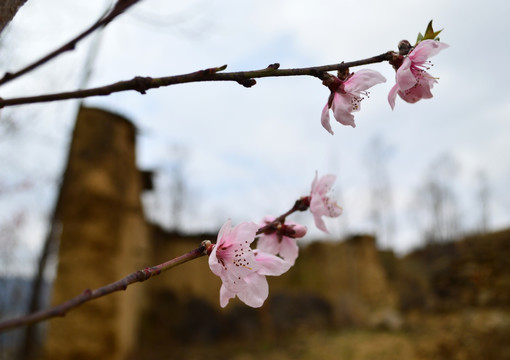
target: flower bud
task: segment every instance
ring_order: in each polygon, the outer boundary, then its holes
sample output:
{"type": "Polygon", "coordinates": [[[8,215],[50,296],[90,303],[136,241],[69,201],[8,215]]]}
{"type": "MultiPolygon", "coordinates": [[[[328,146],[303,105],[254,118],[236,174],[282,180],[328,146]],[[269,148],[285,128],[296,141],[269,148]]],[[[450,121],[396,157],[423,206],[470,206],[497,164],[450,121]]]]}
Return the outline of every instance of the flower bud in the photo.
{"type": "Polygon", "coordinates": [[[291,225],[285,226],[285,230],[283,231],[283,235],[292,238],[301,238],[305,236],[307,232],[307,227],[299,224],[293,224],[291,225]]]}
{"type": "Polygon", "coordinates": [[[407,55],[410,51],[412,48],[412,46],[409,41],[405,40],[401,40],[398,45],[399,53],[401,55],[407,55]]]}

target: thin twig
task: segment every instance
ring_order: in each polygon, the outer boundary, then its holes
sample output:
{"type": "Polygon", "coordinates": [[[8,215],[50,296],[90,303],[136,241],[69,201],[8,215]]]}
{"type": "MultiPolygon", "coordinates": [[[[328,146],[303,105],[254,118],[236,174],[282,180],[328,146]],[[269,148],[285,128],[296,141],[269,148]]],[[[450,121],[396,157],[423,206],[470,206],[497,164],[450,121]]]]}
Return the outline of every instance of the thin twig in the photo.
{"type": "Polygon", "coordinates": [[[288,216],[295,212],[300,211],[305,211],[309,209],[310,203],[310,196],[303,196],[294,203],[293,207],[286,212],[265,225],[258,229],[255,235],[259,235],[265,233],[270,233],[274,232],[278,225],[284,223],[287,216],[288,216]]]}
{"type": "Polygon", "coordinates": [[[124,290],[130,285],[137,282],[142,282],[160,274],[160,273],[176,266],[205,255],[211,245],[210,240],[204,240],[199,247],[185,254],[161,264],[141,270],[135,272],[119,280],[102,287],[93,290],[87,289],[79,295],[71,299],[53,307],[20,317],[0,322],[0,332],[14,328],[28,325],[59,316],[65,316],[67,312],[77,307],[86,302],[109,294],[117,291],[124,290]]]}
{"type": "Polygon", "coordinates": [[[246,87],[250,87],[256,84],[255,78],[294,76],[312,76],[323,79],[327,71],[340,71],[352,67],[382,62],[391,60],[396,55],[392,50],[388,52],[362,60],[314,67],[287,69],[278,69],[279,64],[272,64],[264,69],[250,71],[232,72],[221,72],[227,66],[216,67],[185,74],[158,78],[144,77],[137,76],[130,80],[121,81],[105,86],[88,89],[34,96],[6,99],[0,99],[0,108],[8,106],[73,99],[78,99],[96,96],[104,96],[123,91],[134,90],[144,94],[150,89],[179,84],[210,81],[231,81],[236,82],[246,87]]]}
{"type": "Polygon", "coordinates": [[[65,44],[40,59],[20,70],[14,73],[8,72],[0,79],[0,85],[1,85],[21,76],[44,64],[50,60],[67,51],[71,51],[76,47],[77,43],[90,34],[98,29],[107,25],[115,18],[140,0],[117,0],[113,8],[105,14],[91,26],[83,32],[65,44]]]}

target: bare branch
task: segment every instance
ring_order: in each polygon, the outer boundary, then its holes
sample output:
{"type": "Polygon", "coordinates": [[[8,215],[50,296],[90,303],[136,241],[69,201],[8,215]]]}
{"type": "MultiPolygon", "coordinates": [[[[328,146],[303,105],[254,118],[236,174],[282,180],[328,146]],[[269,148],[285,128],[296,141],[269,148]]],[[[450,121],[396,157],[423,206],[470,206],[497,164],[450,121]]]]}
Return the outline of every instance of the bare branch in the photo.
{"type": "MultiPolygon", "coordinates": [[[[130,285],[137,282],[142,282],[148,279],[176,266],[210,253],[214,245],[208,240],[203,240],[199,247],[185,254],[161,264],[141,270],[135,272],[119,280],[94,290],[87,289],[77,296],[60,304],[47,309],[9,320],[0,321],[0,333],[3,331],[36,323],[58,316],[65,316],[67,312],[77,307],[86,302],[112,293],[117,291],[124,290],[130,285]]],[[[308,210],[310,202],[310,198],[306,196],[297,200],[292,208],[258,230],[256,236],[265,233],[269,234],[277,231],[279,225],[284,223],[286,217],[295,212],[308,210]]]]}
{"type": "Polygon", "coordinates": [[[0,34],[4,29],[14,17],[19,9],[27,0],[3,0],[0,6],[0,34]]]}
{"type": "Polygon", "coordinates": [[[93,290],[87,289],[79,295],[71,299],[53,307],[17,318],[4,321],[0,321],[0,333],[6,330],[28,325],[59,316],[65,316],[67,312],[79,306],[84,303],[120,290],[125,290],[130,285],[137,282],[142,282],[160,274],[162,272],[191,260],[198,258],[206,254],[212,243],[208,240],[204,240],[199,247],[185,254],[161,264],[141,270],[135,272],[119,280],[99,288],[93,290]]]}
{"type": "Polygon", "coordinates": [[[349,62],[343,62],[336,64],[304,68],[284,69],[278,69],[278,64],[272,64],[264,69],[250,71],[232,72],[221,72],[227,66],[216,67],[185,74],[158,78],[144,77],[137,76],[130,80],[121,81],[105,86],[88,89],[34,96],[6,99],[0,99],[0,108],[8,106],[73,99],[78,99],[96,96],[106,96],[118,92],[132,90],[145,94],[147,90],[172,85],[196,82],[215,81],[231,81],[236,82],[246,87],[250,87],[256,84],[255,78],[293,76],[312,76],[323,79],[327,71],[340,71],[352,67],[382,62],[391,60],[396,54],[389,50],[388,52],[372,57],[366,59],[349,62]]]}
{"type": "Polygon", "coordinates": [[[112,9],[108,11],[97,21],[91,26],[83,32],[62,46],[40,59],[20,70],[14,73],[8,72],[4,74],[3,78],[0,79],[0,85],[1,85],[21,76],[34,69],[44,64],[50,60],[67,51],[73,50],[79,41],[86,37],[98,29],[106,26],[115,18],[140,0],[117,0],[117,1],[112,9]]]}

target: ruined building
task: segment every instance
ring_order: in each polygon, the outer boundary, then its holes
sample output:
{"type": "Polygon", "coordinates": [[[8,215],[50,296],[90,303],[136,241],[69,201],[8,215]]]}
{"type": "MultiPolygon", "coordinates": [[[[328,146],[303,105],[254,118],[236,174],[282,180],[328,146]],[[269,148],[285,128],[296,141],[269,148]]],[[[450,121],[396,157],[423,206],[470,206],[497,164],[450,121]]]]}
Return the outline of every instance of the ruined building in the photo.
{"type": "MultiPolygon", "coordinates": [[[[58,258],[58,267],[52,299],[52,304],[58,304],[81,293],[87,288],[93,289],[115,281],[138,269],[146,267],[149,242],[148,226],[144,218],[140,197],[142,190],[142,176],[135,164],[135,126],[123,117],[98,109],[80,108],[70,149],[68,166],[63,181],[56,219],[62,226],[58,258]]],[[[136,332],[140,311],[144,301],[142,287],[134,285],[126,291],[95,300],[71,311],[66,317],[50,320],[45,351],[47,359],[82,359],[103,358],[107,353],[109,359],[124,359],[135,343],[136,332]]]]}

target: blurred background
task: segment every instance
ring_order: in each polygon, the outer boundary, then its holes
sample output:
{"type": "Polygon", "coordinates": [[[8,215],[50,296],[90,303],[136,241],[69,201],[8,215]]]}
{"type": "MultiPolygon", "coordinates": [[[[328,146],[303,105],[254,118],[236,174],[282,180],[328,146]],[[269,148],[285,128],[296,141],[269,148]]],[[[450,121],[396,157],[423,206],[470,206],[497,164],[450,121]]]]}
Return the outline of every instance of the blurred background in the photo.
{"type": "MultiPolygon", "coordinates": [[[[204,260],[182,266],[184,273],[165,274],[165,280],[155,279],[109,301],[87,308],[81,316],[92,324],[91,314],[112,315],[110,334],[103,336],[95,356],[85,351],[93,347],[86,341],[70,353],[58,353],[65,335],[90,333],[91,343],[98,343],[98,332],[52,321],[36,330],[35,343],[45,343],[51,358],[94,357],[109,353],[111,358],[141,358],[163,354],[170,358],[214,358],[213,353],[234,358],[249,358],[250,354],[279,358],[327,358],[309,349],[326,349],[326,354],[341,354],[345,358],[397,358],[413,358],[463,358],[498,348],[499,359],[507,356],[498,345],[508,340],[508,302],[508,244],[510,164],[507,160],[510,106],[506,62],[508,50],[501,41],[510,4],[495,0],[480,4],[459,2],[366,1],[361,3],[289,1],[260,2],[208,1],[175,2],[144,0],[64,55],[19,79],[2,86],[1,97],[8,98],[99,86],[139,76],[168,76],[228,64],[227,71],[255,70],[277,62],[284,68],[316,66],[361,59],[395,49],[402,38],[413,42],[432,18],[442,40],[451,46],[432,59],[431,75],[439,77],[431,98],[412,105],[399,100],[393,112],[386,99],[394,80],[394,70],[386,63],[369,66],[385,75],[387,83],[373,87],[356,116],[356,129],[333,123],[334,137],[320,126],[320,114],[330,92],[316,78],[262,78],[250,90],[233,83],[197,83],[150,90],[144,95],[128,92],[87,99],[5,108],[0,111],[0,307],[2,318],[25,313],[30,306],[48,305],[56,273],[53,302],[117,279],[137,269],[174,257],[196,246],[203,238],[215,239],[215,233],[228,217],[237,223],[284,213],[298,197],[308,194],[314,174],[336,173],[335,195],[345,214],[327,222],[329,237],[317,231],[306,213],[290,219],[307,225],[310,231],[302,243],[302,261],[289,274],[270,283],[275,292],[261,311],[234,304],[221,313],[218,304],[219,283],[211,278],[204,260]],[[276,338],[290,345],[279,354],[276,338]],[[459,315],[452,303],[468,310],[459,315]],[[370,353],[372,347],[388,354],[370,353]],[[423,317],[423,310],[438,315],[423,317]]],[[[94,22],[113,2],[96,0],[83,3],[28,0],[0,35],[0,73],[17,70],[64,43],[94,22]]],[[[8,358],[29,343],[24,329],[0,335],[1,356],[8,358]]]]}

